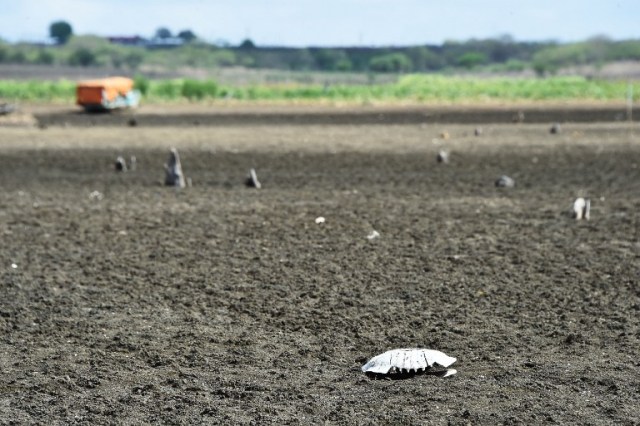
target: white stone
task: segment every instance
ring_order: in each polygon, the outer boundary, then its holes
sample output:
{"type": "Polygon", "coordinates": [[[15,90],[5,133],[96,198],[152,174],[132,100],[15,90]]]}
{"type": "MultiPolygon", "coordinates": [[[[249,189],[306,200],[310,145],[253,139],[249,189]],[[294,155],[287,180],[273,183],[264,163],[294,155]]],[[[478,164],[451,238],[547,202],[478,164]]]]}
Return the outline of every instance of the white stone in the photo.
{"type": "Polygon", "coordinates": [[[447,151],[441,150],[437,155],[437,162],[439,163],[443,163],[445,164],[449,162],[449,154],[447,151]]]}
{"type": "Polygon", "coordinates": [[[586,219],[584,220],[589,220],[590,216],[590,199],[587,199],[580,197],[574,201],[572,209],[572,216],[577,220],[586,219]]]}
{"type": "Polygon", "coordinates": [[[515,180],[508,176],[504,175],[501,176],[501,177],[496,180],[495,185],[497,187],[503,187],[510,188],[515,186],[515,180]]]}
{"type": "Polygon", "coordinates": [[[261,184],[258,179],[257,176],[255,169],[251,168],[245,181],[246,186],[251,187],[258,189],[262,188],[261,187],[261,184]]]}
{"type": "Polygon", "coordinates": [[[89,198],[92,200],[102,200],[104,196],[103,195],[103,194],[96,190],[97,191],[93,191],[89,194],[89,198]]]}

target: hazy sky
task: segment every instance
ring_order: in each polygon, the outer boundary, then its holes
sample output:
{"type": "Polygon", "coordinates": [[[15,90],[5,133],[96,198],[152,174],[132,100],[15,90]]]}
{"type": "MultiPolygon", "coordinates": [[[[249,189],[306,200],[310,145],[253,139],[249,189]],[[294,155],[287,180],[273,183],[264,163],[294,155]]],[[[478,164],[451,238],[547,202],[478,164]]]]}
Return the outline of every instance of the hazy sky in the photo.
{"type": "Polygon", "coordinates": [[[48,34],[49,24],[56,19],[70,22],[76,34],[151,36],[159,26],[165,26],[174,32],[189,28],[208,41],[226,40],[235,45],[245,38],[251,38],[257,45],[326,46],[439,44],[446,40],[466,40],[470,38],[486,38],[509,34],[519,41],[536,40],[572,41],[585,39],[591,36],[605,34],[615,39],[640,38],[640,0],[371,0],[155,0],[0,0],[0,38],[11,41],[44,39],[48,34]]]}

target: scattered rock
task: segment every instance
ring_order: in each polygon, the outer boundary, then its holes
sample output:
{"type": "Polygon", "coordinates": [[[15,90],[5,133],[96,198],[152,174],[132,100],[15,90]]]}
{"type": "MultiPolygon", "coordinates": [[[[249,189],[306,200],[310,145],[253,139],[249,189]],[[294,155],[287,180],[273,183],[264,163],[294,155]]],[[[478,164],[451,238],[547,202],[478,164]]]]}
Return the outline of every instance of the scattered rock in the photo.
{"type": "Polygon", "coordinates": [[[561,130],[560,124],[558,123],[554,123],[549,130],[551,134],[559,134],[561,130]]]}
{"type": "Polygon", "coordinates": [[[581,219],[590,220],[590,199],[587,199],[580,197],[574,201],[572,209],[572,217],[577,220],[583,220],[581,219]]]}
{"type": "Polygon", "coordinates": [[[89,198],[92,200],[102,200],[104,197],[104,195],[100,192],[96,190],[94,191],[93,191],[89,194],[89,198]]]}
{"type": "Polygon", "coordinates": [[[525,115],[523,111],[517,111],[512,117],[512,121],[515,123],[523,123],[525,119],[525,115]]]}
{"type": "Polygon", "coordinates": [[[176,148],[171,148],[169,158],[167,164],[164,165],[165,171],[165,185],[172,186],[180,188],[184,188],[186,184],[185,178],[182,169],[180,159],[178,152],[176,148]]]}
{"type": "Polygon", "coordinates": [[[449,153],[443,150],[442,150],[438,152],[437,157],[437,162],[446,164],[449,163],[449,153]]]}
{"type": "Polygon", "coordinates": [[[122,156],[118,156],[115,161],[115,170],[119,172],[126,172],[127,170],[127,165],[125,160],[122,156]]]}
{"type": "Polygon", "coordinates": [[[0,115],[7,115],[12,113],[16,111],[17,107],[13,104],[6,103],[2,103],[1,105],[0,103],[0,115]]]}
{"type": "Polygon", "coordinates": [[[505,175],[503,175],[497,179],[495,183],[496,188],[497,187],[505,187],[510,188],[515,186],[515,180],[505,175]]]}
{"type": "Polygon", "coordinates": [[[450,134],[446,131],[444,131],[440,133],[440,138],[444,140],[446,140],[450,139],[450,134]]]}
{"type": "Polygon", "coordinates": [[[483,129],[478,127],[474,129],[474,135],[477,136],[481,136],[483,132],[483,129]]]}
{"type": "Polygon", "coordinates": [[[258,180],[257,175],[255,171],[255,169],[251,168],[245,181],[245,185],[254,188],[259,189],[261,188],[261,184],[258,180]]]}

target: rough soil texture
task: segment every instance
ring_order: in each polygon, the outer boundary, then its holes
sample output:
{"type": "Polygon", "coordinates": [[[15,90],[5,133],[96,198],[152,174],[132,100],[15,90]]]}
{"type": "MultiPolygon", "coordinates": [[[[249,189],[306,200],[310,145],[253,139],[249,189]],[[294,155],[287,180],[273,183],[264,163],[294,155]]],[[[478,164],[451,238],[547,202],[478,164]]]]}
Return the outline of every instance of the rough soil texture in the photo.
{"type": "MultiPolygon", "coordinates": [[[[88,114],[79,109],[59,108],[34,109],[34,116],[41,127],[58,126],[88,127],[95,126],[138,126],[149,127],[166,126],[170,127],[215,126],[277,125],[286,126],[331,125],[394,125],[427,124],[542,123],[564,122],[583,123],[628,121],[629,117],[625,105],[617,103],[594,105],[578,105],[546,104],[535,106],[531,104],[497,105],[481,107],[472,105],[464,106],[408,106],[332,107],[272,105],[267,108],[259,106],[248,107],[233,105],[218,105],[209,107],[182,105],[177,105],[169,109],[147,106],[140,109],[113,113],[100,113],[88,114]]],[[[639,119],[636,113],[635,122],[639,119]]]]}
{"type": "Polygon", "coordinates": [[[640,143],[637,124],[565,124],[560,134],[550,135],[548,124],[484,124],[482,136],[473,136],[475,125],[454,124],[354,125],[257,125],[252,123],[201,127],[0,127],[0,371],[0,424],[632,424],[640,423],[640,143]],[[369,358],[391,348],[432,347],[457,358],[457,375],[446,379],[425,375],[402,380],[370,380],[359,369],[369,358]],[[179,191],[163,186],[163,167],[170,145],[179,148],[184,170],[195,186],[179,191]],[[592,199],[591,221],[576,221],[567,214],[576,195],[592,199]],[[112,167],[116,155],[137,156],[137,171],[117,174],[112,167]],[[253,166],[264,187],[260,191],[244,187],[242,179],[253,166]],[[494,181],[504,173],[516,179],[516,188],[495,188],[494,181]],[[440,149],[451,150],[450,164],[438,164],[434,159],[440,149]],[[372,229],[381,233],[379,239],[367,240],[372,229]]]}

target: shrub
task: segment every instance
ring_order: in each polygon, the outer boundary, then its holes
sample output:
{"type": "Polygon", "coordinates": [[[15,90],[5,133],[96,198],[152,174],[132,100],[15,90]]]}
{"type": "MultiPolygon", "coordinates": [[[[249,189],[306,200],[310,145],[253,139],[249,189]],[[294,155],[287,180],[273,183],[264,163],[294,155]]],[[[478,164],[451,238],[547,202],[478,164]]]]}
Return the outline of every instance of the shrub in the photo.
{"type": "Polygon", "coordinates": [[[147,95],[149,90],[149,83],[148,79],[141,75],[136,75],[134,78],[134,87],[143,95],[147,95]]]}
{"type": "Polygon", "coordinates": [[[476,52],[469,52],[464,54],[457,59],[457,65],[461,66],[468,69],[474,68],[480,65],[487,63],[487,57],[485,54],[476,52]]]}
{"type": "Polygon", "coordinates": [[[38,52],[35,61],[37,64],[41,64],[50,65],[54,63],[54,55],[50,52],[46,50],[42,49],[38,52]]]}
{"type": "Polygon", "coordinates": [[[187,79],[183,81],[181,91],[181,95],[186,98],[190,100],[200,100],[204,98],[213,98],[216,96],[218,87],[214,81],[210,80],[203,81],[187,79]]]}
{"type": "Polygon", "coordinates": [[[372,71],[383,72],[406,72],[411,70],[412,66],[411,59],[406,55],[402,53],[393,53],[389,54],[377,56],[371,59],[369,66],[372,71]]]}
{"type": "Polygon", "coordinates": [[[81,66],[85,67],[96,64],[96,57],[92,50],[82,47],[75,50],[70,56],[68,60],[69,65],[76,66],[81,66]]]}

